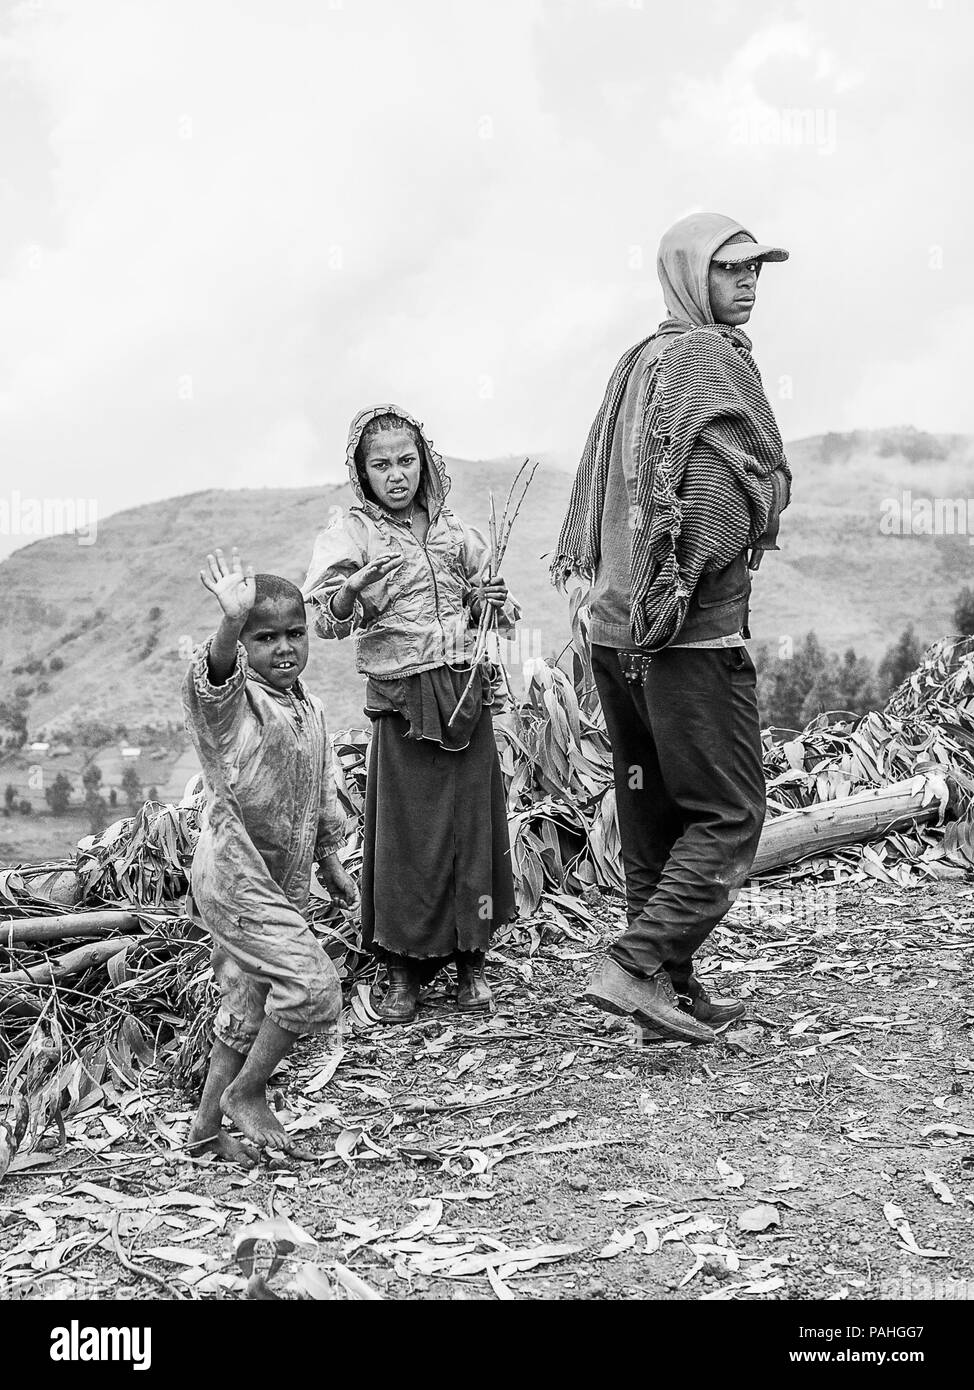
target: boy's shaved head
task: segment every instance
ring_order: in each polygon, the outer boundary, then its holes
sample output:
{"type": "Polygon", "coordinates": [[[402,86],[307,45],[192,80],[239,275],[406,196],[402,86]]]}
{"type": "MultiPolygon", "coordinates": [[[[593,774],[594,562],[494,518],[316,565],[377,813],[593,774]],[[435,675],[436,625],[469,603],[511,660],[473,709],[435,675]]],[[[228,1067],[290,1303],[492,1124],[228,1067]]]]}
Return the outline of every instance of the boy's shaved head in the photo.
{"type": "Polygon", "coordinates": [[[292,614],[295,621],[304,624],[306,620],[305,602],[300,590],[294,583],[280,576],[260,573],[255,575],[255,602],[245,624],[244,632],[252,632],[259,627],[274,626],[285,619],[290,620],[292,614]]]}
{"type": "Polygon", "coordinates": [[[299,609],[304,610],[304,598],[299,588],[292,582],[282,577],[273,574],[257,573],[255,577],[255,607],[267,601],[285,600],[294,603],[299,609]]]}

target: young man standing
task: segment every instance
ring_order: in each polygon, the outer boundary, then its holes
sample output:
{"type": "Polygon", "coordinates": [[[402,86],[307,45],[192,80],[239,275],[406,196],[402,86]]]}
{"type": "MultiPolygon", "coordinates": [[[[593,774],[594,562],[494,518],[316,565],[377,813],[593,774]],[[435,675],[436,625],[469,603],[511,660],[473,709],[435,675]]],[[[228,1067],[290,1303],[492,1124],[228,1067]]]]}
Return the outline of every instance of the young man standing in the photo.
{"type": "Polygon", "coordinates": [[[657,266],[668,314],[654,334],[627,352],[615,369],[586,445],[551,571],[557,584],[576,574],[590,581],[592,661],[613,754],[616,801],[626,879],[628,925],[590,981],[584,997],[605,1011],[632,1017],[662,1037],[702,1043],[714,1041],[714,1029],[743,1014],[741,1003],[711,1001],[693,971],[693,955],[725,914],[753,864],[765,813],[765,790],[753,664],[745,646],[751,574],[763,549],[775,548],[779,513],[789,500],[790,474],[776,424],[742,327],[750,319],[762,264],[788,259],[782,248],[759,244],[741,224],[721,215],[700,213],[684,218],[663,235],[657,266]]]}

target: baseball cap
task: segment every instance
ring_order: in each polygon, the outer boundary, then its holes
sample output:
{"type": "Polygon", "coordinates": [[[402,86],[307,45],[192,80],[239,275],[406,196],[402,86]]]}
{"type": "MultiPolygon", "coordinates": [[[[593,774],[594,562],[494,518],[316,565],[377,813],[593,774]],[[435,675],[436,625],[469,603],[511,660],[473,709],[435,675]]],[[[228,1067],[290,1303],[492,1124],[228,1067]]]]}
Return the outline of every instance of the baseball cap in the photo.
{"type": "Polygon", "coordinates": [[[789,252],[782,248],[749,241],[741,241],[720,247],[713,255],[711,259],[722,263],[735,264],[746,261],[784,262],[789,258],[789,252]]]}

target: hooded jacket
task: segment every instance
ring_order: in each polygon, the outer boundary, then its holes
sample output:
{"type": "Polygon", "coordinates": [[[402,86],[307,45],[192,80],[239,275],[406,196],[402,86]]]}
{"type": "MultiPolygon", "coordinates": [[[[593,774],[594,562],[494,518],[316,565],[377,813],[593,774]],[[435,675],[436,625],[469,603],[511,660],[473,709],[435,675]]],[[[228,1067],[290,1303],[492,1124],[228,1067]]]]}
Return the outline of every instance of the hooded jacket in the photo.
{"type": "MultiPolygon", "coordinates": [[[[394,679],[470,660],[476,643],[476,624],[472,622],[470,607],[476,587],[483,583],[489,569],[491,551],[480,531],[463,523],[445,503],[451,485],[442,457],[435,451],[420,422],[399,406],[384,403],[360,412],[351,423],[346,453],[349,480],[357,501],[318,535],[302,593],[314,608],[314,628],[323,639],[341,639],[354,634],[357,671],[375,679],[394,679]],[[422,478],[419,495],[429,513],[429,529],[422,544],[409,525],[364,496],[355,463],[355,452],[367,423],[385,413],[396,415],[416,428],[422,449],[422,478]],[[339,620],[333,614],[330,602],[349,576],[382,553],[401,550],[404,562],[388,575],[363,589],[348,620],[339,620]]],[[[500,630],[512,631],[521,611],[511,598],[497,617],[500,630]]]]}
{"type": "Polygon", "coordinates": [[[715,252],[731,238],[755,239],[741,224],[720,214],[698,213],[674,225],[661,239],[657,267],[668,315],[653,335],[627,352],[614,371],[585,450],[552,569],[556,582],[575,572],[591,580],[592,642],[626,648],[647,640],[637,631],[658,621],[651,647],[729,639],[746,628],[750,581],[746,554],[775,547],[779,513],[788,503],[790,475],[745,333],[715,323],[709,300],[708,271],[715,252]],[[650,580],[638,621],[632,592],[637,545],[642,546],[640,572],[650,580]],[[654,391],[667,388],[670,404],[662,421],[653,419],[654,391]],[[668,468],[670,435],[683,442],[678,468],[668,468]],[[664,447],[661,457],[652,438],[663,425],[664,447]],[[634,529],[634,516],[645,522],[644,540],[634,529]]]}

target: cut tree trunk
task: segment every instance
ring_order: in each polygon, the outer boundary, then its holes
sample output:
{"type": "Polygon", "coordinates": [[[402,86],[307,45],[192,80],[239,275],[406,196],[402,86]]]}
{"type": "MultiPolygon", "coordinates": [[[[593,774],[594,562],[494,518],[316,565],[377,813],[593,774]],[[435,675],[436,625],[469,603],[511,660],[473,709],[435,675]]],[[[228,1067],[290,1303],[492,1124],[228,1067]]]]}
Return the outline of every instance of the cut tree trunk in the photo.
{"type": "Polygon", "coordinates": [[[0,924],[0,946],[8,947],[63,940],[75,937],[106,935],[114,931],[130,931],[138,927],[138,917],[130,911],[108,910],[5,921],[0,924]]]}
{"type": "Polygon", "coordinates": [[[802,859],[825,853],[845,845],[878,838],[891,831],[940,818],[943,803],[939,792],[931,794],[932,777],[915,777],[908,780],[782,814],[765,822],[758,849],[750,874],[754,877],[802,859]]]}
{"type": "Polygon", "coordinates": [[[149,939],[143,936],[123,936],[82,946],[39,965],[0,973],[0,988],[22,986],[26,984],[49,984],[78,975],[91,968],[104,963],[130,945],[137,943],[144,943],[149,939]]]}

